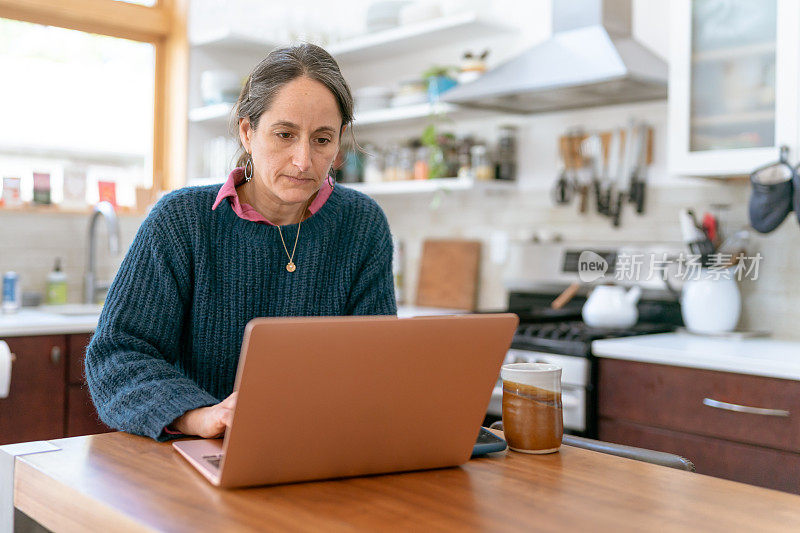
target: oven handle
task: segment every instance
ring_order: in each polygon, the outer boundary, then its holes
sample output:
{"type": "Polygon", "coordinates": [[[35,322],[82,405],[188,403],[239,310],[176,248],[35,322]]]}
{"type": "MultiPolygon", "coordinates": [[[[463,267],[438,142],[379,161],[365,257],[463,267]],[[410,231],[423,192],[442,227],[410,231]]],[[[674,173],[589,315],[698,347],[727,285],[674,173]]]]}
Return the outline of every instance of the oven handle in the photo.
{"type": "Polygon", "coordinates": [[[704,398],[702,402],[704,405],[715,408],[731,411],[744,413],[780,417],[789,417],[790,413],[788,410],[760,408],[740,405],[720,401],[708,398],[704,398]]]}

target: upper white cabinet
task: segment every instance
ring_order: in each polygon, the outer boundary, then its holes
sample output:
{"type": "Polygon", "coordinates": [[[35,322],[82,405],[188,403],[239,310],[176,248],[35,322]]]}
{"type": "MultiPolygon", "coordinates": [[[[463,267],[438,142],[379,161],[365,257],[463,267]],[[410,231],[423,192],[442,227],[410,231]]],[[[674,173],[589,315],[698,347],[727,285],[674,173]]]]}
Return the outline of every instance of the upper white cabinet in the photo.
{"type": "Polygon", "coordinates": [[[669,148],[670,172],[680,175],[707,176],[745,175],[761,165],[777,160],[780,145],[788,145],[795,160],[800,147],[798,79],[800,56],[800,2],[793,0],[672,0],[669,92],[669,148]]]}

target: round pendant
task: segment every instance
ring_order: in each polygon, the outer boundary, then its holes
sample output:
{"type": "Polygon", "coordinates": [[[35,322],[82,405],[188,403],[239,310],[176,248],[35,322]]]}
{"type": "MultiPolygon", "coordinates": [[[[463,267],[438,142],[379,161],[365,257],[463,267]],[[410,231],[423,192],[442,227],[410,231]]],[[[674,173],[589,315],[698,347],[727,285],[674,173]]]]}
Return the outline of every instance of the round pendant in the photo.
{"type": "Polygon", "coordinates": [[[286,266],[286,270],[289,272],[293,272],[296,270],[296,266],[293,262],[289,262],[286,266]]]}

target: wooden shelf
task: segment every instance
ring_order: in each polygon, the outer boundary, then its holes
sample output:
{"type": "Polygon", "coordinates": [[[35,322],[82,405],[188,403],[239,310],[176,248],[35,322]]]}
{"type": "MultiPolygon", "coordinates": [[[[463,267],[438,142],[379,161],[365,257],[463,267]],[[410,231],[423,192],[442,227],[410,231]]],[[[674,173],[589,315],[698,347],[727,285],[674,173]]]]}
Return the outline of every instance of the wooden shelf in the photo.
{"type": "MultiPolygon", "coordinates": [[[[441,102],[434,104],[427,103],[415,105],[398,107],[391,107],[358,113],[355,117],[354,123],[356,127],[367,127],[389,123],[413,122],[426,119],[432,115],[465,112],[480,114],[487,112],[479,110],[468,110],[457,105],[441,102]]],[[[234,105],[224,103],[195,108],[189,111],[189,121],[193,123],[203,123],[213,125],[227,124],[234,105]]]]}
{"type": "MultiPolygon", "coordinates": [[[[25,205],[12,207],[6,206],[0,206],[0,214],[5,213],[24,213],[47,214],[85,215],[88,216],[92,214],[94,207],[89,205],[83,208],[75,207],[62,207],[57,204],[45,205],[40,205],[29,203],[23,204],[25,205]]],[[[145,213],[129,206],[117,206],[116,213],[119,216],[139,216],[145,213]]]]}
{"type": "Polygon", "coordinates": [[[426,118],[436,114],[451,113],[461,108],[453,104],[441,103],[433,104],[426,103],[417,105],[397,107],[375,110],[358,113],[355,118],[354,124],[357,126],[364,126],[411,121],[426,118]]]}
{"type": "Polygon", "coordinates": [[[223,27],[213,31],[209,31],[193,35],[190,41],[190,45],[197,49],[240,54],[249,54],[260,57],[265,56],[268,52],[282,44],[277,41],[266,39],[262,39],[249,34],[238,31],[236,29],[223,27]]]}
{"type": "MultiPolygon", "coordinates": [[[[461,41],[516,32],[517,28],[491,18],[480,15],[474,12],[469,12],[397,27],[387,30],[361,35],[324,46],[337,60],[349,62],[379,59],[392,55],[424,51],[434,46],[461,41]]],[[[196,49],[223,52],[252,54],[262,56],[274,48],[288,44],[274,40],[261,38],[232,28],[225,27],[201,32],[191,36],[190,45],[196,49]]]]}
{"type": "Polygon", "coordinates": [[[197,123],[207,123],[211,124],[226,123],[233,109],[233,104],[225,103],[221,103],[192,109],[189,112],[189,121],[197,123]]]}
{"type": "Polygon", "coordinates": [[[456,178],[436,178],[438,179],[420,180],[392,181],[377,183],[345,183],[341,185],[360,191],[368,195],[416,194],[423,193],[430,193],[440,191],[462,191],[466,190],[499,191],[514,191],[517,186],[517,182],[502,182],[498,181],[482,182],[476,182],[472,180],[456,178]]]}
{"type": "Polygon", "coordinates": [[[466,13],[402,26],[352,38],[329,45],[327,49],[338,61],[351,62],[374,60],[414,52],[422,52],[436,46],[479,38],[516,32],[516,28],[474,13],[466,13]]]}

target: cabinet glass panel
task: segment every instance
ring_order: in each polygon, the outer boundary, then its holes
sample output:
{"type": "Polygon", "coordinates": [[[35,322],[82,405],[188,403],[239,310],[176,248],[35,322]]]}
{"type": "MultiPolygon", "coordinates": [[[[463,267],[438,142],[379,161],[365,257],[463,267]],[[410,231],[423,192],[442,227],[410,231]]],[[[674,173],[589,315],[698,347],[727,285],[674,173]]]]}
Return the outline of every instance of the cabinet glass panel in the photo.
{"type": "Polygon", "coordinates": [[[776,0],[695,0],[692,4],[692,15],[690,99],[691,108],[690,135],[690,151],[701,151],[775,146],[775,82],[777,9],[776,0]]]}

